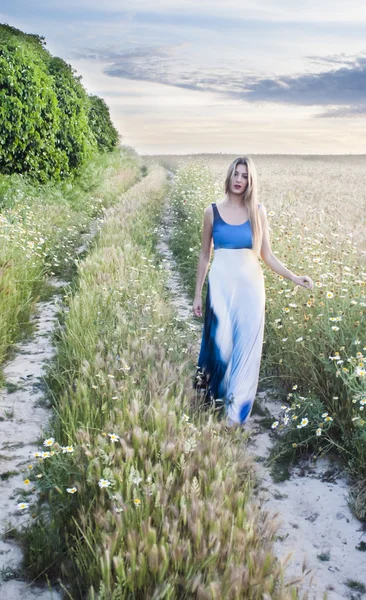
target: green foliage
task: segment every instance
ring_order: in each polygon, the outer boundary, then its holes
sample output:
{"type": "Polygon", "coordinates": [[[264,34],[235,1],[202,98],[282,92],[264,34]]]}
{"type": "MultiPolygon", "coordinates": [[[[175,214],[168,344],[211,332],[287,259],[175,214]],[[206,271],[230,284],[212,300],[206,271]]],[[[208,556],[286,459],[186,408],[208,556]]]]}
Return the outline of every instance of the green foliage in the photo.
{"type": "Polygon", "coordinates": [[[75,70],[62,59],[56,57],[51,59],[49,66],[49,72],[53,77],[55,90],[60,111],[59,127],[56,136],[56,144],[60,151],[67,156],[68,163],[67,172],[76,174],[87,160],[97,150],[97,144],[88,122],[89,99],[83,87],[78,79],[74,77],[75,70]]]}
{"type": "Polygon", "coordinates": [[[119,140],[119,135],[111,120],[108,106],[103,99],[91,94],[89,98],[90,103],[89,108],[89,124],[96,140],[100,151],[105,151],[112,150],[117,144],[119,140]]]}
{"type": "Polygon", "coordinates": [[[15,41],[9,40],[6,44],[2,44],[0,48],[0,172],[5,174],[20,173],[27,173],[44,182],[51,177],[58,179],[67,168],[67,155],[56,146],[56,134],[60,125],[60,111],[51,78],[47,73],[45,67],[33,51],[23,44],[18,45],[15,41]]]}
{"type": "Polygon", "coordinates": [[[95,96],[89,96],[81,83],[81,76],[77,77],[73,68],[60,58],[51,56],[44,46],[45,42],[42,36],[24,33],[8,25],[0,25],[0,174],[26,174],[44,184],[50,179],[58,181],[78,175],[86,162],[98,151],[110,151],[117,147],[120,136],[111,121],[108,108],[104,100],[95,96]]]}

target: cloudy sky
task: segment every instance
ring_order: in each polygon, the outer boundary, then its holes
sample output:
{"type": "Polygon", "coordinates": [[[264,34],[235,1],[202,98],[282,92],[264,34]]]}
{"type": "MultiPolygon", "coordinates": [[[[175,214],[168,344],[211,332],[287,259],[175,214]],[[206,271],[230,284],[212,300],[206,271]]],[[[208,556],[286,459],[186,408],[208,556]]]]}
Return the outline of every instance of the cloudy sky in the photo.
{"type": "Polygon", "coordinates": [[[366,153],[366,3],[362,0],[308,0],[297,7],[291,0],[104,0],[1,0],[0,20],[26,32],[46,37],[46,47],[53,55],[60,56],[75,68],[88,92],[102,96],[109,106],[114,123],[123,137],[122,143],[132,146],[141,154],[215,152],[245,154],[249,153],[352,154],[366,153]]]}

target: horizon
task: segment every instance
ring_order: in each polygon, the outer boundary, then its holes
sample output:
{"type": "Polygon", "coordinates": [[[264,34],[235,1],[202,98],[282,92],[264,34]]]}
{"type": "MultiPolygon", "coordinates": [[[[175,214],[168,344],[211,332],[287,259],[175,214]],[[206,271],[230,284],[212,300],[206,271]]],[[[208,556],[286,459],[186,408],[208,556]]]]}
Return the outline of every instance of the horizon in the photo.
{"type": "MultiPolygon", "coordinates": [[[[275,152],[273,153],[265,152],[259,153],[260,152],[251,153],[253,152],[248,152],[242,155],[243,156],[330,156],[328,157],[337,156],[356,156],[361,157],[366,156],[366,152],[364,153],[282,153],[275,152]]],[[[231,155],[242,156],[240,153],[230,152],[192,152],[190,153],[171,153],[167,154],[161,153],[156,153],[152,154],[146,153],[141,153],[141,156],[188,156],[192,155],[192,156],[205,154],[212,155],[231,155]]]]}

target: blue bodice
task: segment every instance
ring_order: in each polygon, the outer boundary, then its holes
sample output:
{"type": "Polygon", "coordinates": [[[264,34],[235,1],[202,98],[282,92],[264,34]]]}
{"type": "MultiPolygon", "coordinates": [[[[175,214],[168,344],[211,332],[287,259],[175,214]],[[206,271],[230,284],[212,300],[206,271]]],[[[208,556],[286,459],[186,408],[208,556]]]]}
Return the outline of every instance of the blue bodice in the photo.
{"type": "MultiPolygon", "coordinates": [[[[212,233],[214,244],[214,249],[225,248],[230,249],[247,248],[252,249],[252,232],[249,219],[243,223],[238,225],[232,225],[225,222],[222,218],[218,210],[216,203],[212,203],[214,218],[213,229],[212,233]]],[[[258,204],[258,209],[260,205],[258,204]]]]}

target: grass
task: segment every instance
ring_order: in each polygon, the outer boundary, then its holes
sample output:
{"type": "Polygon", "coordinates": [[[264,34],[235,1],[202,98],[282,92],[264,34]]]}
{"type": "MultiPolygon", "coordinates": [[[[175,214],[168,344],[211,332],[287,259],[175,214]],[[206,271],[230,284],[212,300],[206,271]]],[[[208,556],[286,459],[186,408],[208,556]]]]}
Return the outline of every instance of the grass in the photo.
{"type": "Polygon", "coordinates": [[[167,189],[165,171],[156,167],[122,197],[117,205],[109,210],[93,250],[78,266],[78,282],[65,299],[65,311],[57,339],[57,356],[47,377],[57,415],[49,431],[49,449],[41,448],[30,476],[40,495],[39,504],[31,508],[36,517],[31,527],[23,533],[26,563],[31,577],[47,576],[54,581],[59,579],[71,597],[93,599],[170,598],[244,598],[259,600],[264,597],[294,599],[300,597],[295,584],[285,585],[283,567],[272,552],[277,526],[264,507],[253,500],[252,493],[256,480],[253,461],[246,453],[239,435],[226,431],[224,423],[195,404],[191,379],[193,360],[189,353],[191,334],[189,327],[178,319],[166,289],[166,274],[156,250],[163,200],[167,189]]]}
{"type": "MultiPolygon", "coordinates": [[[[311,453],[316,457],[336,451],[341,458],[344,466],[364,490],[366,483],[366,373],[364,364],[365,338],[366,274],[362,261],[363,235],[356,218],[360,194],[351,206],[340,228],[334,216],[327,211],[326,201],[335,209],[347,193],[337,184],[338,197],[334,195],[334,185],[311,181],[308,173],[318,169],[316,164],[302,166],[300,159],[281,160],[282,184],[278,175],[278,158],[275,166],[266,158],[257,160],[262,190],[260,200],[267,208],[272,249],[295,274],[309,274],[315,283],[313,291],[301,289],[262,265],[266,282],[266,308],[264,341],[259,384],[277,388],[283,407],[279,420],[271,425],[276,428],[277,446],[274,453],[281,462],[291,462],[302,453],[311,453]],[[324,206],[318,206],[318,188],[322,184],[324,206]],[[305,206],[303,199],[306,190],[307,198],[305,206]],[[297,174],[293,176],[294,160],[297,174]],[[301,184],[306,179],[306,188],[301,184]]],[[[215,163],[191,158],[178,164],[172,162],[176,170],[171,195],[174,226],[172,248],[193,303],[197,264],[200,250],[204,209],[212,202],[224,198],[223,183],[227,165],[217,159],[215,163]]],[[[323,165],[320,160],[323,182],[333,181],[333,172],[352,167],[335,162],[323,165]]],[[[205,306],[207,277],[201,298],[205,306]]],[[[358,182],[358,164],[351,161],[358,182]]],[[[363,519],[363,511],[356,508],[356,515],[363,519]]],[[[347,186],[353,185],[348,178],[347,186]]]]}
{"type": "Polygon", "coordinates": [[[366,542],[362,541],[361,541],[359,545],[357,546],[356,547],[357,550],[364,552],[366,552],[366,542]]]}
{"type": "Polygon", "coordinates": [[[5,472],[4,472],[0,474],[0,478],[2,481],[6,481],[15,475],[19,474],[17,473],[19,472],[14,470],[10,470],[5,472]]]}
{"type": "Polygon", "coordinates": [[[324,552],[317,555],[317,558],[321,561],[329,561],[330,559],[330,551],[326,551],[328,552],[324,552]]]}
{"type": "Polygon", "coordinates": [[[349,588],[362,594],[365,594],[366,592],[366,587],[363,583],[356,580],[348,579],[345,583],[349,588]]]}
{"type": "Polygon", "coordinates": [[[104,208],[114,203],[119,195],[140,177],[140,159],[129,149],[123,147],[110,153],[95,156],[85,167],[83,173],[76,179],[72,181],[43,185],[31,183],[20,175],[0,175],[0,312],[2,316],[0,324],[0,365],[11,356],[14,344],[30,332],[29,319],[38,300],[44,299],[52,293],[45,281],[48,276],[54,274],[59,275],[75,268],[74,255],[82,231],[87,230],[92,219],[102,214],[104,208]]]}

